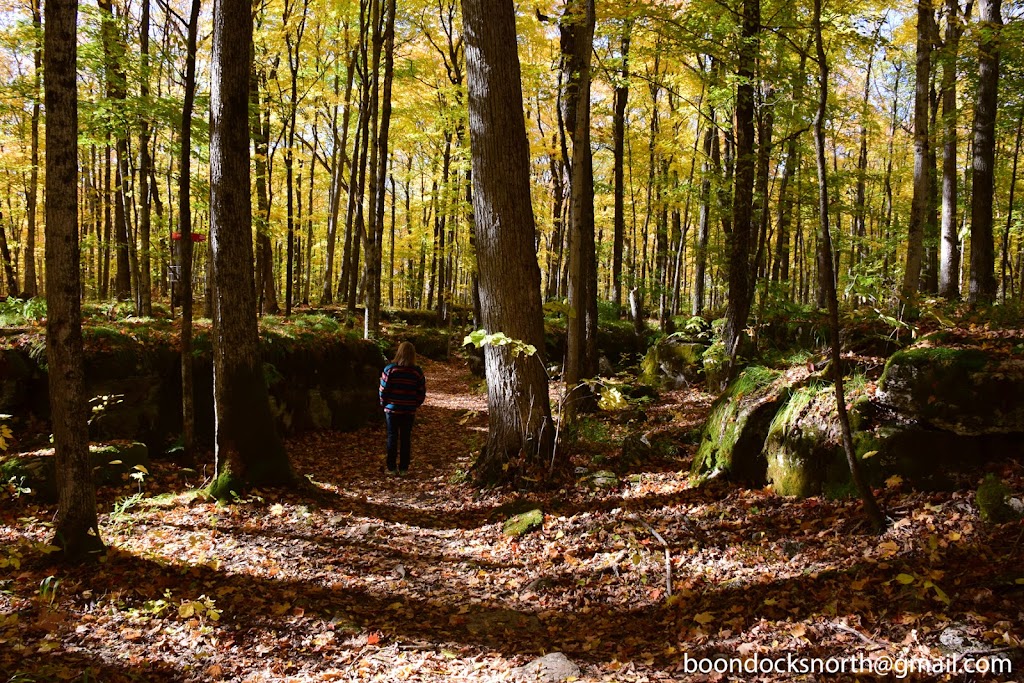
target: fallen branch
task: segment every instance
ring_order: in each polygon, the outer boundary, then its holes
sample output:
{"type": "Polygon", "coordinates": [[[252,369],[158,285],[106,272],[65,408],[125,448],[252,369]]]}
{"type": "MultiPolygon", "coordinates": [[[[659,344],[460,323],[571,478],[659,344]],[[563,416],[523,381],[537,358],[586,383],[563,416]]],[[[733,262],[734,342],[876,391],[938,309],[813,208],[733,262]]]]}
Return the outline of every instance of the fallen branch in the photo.
{"type": "Polygon", "coordinates": [[[848,633],[857,637],[867,644],[880,649],[886,649],[885,645],[868,637],[859,631],[842,623],[836,622],[832,622],[831,625],[836,629],[848,633]]]}

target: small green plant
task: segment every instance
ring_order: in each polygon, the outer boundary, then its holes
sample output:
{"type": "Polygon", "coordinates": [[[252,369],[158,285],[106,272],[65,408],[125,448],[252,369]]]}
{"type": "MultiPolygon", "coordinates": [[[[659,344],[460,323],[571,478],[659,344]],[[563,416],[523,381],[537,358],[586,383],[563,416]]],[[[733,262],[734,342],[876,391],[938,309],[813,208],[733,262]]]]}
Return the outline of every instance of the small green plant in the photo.
{"type": "Polygon", "coordinates": [[[90,409],[90,417],[88,421],[90,425],[97,419],[101,417],[108,409],[121,403],[124,398],[124,394],[112,394],[110,395],[101,395],[89,399],[90,409]]]}
{"type": "Polygon", "coordinates": [[[508,347],[514,356],[518,356],[522,354],[528,356],[533,356],[537,351],[536,347],[521,340],[511,338],[501,332],[489,333],[484,329],[479,329],[472,332],[463,339],[463,346],[472,345],[479,349],[489,345],[497,347],[508,347]]]}
{"type": "Polygon", "coordinates": [[[220,620],[223,611],[216,608],[214,600],[204,595],[200,595],[196,600],[183,600],[180,604],[177,612],[179,617],[186,619],[190,619],[194,618],[202,622],[207,620],[216,622],[220,620]]]}
{"type": "Polygon", "coordinates": [[[40,586],[38,592],[41,599],[49,605],[52,605],[56,599],[57,593],[61,583],[61,579],[51,575],[45,578],[40,582],[40,586]]]}
{"type": "Polygon", "coordinates": [[[15,298],[9,298],[5,300],[0,300],[0,326],[19,326],[37,322],[45,318],[47,314],[46,300],[39,297],[34,297],[26,300],[15,298]]]}
{"type": "Polygon", "coordinates": [[[139,492],[119,499],[114,503],[111,515],[112,520],[119,521],[125,519],[133,508],[136,507],[143,497],[141,492],[139,492]]]}

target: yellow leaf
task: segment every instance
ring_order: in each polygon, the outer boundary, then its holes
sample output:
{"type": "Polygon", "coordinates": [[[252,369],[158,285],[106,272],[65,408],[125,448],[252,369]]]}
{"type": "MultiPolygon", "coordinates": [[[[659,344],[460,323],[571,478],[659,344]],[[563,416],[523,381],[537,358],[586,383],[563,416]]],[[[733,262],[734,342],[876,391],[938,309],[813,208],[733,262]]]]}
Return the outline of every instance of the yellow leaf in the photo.
{"type": "Polygon", "coordinates": [[[1015,580],[1015,584],[1020,585],[1024,585],[1024,578],[1019,578],[1015,580]]]}
{"type": "Polygon", "coordinates": [[[904,573],[900,573],[895,577],[898,582],[904,585],[907,585],[911,584],[915,581],[915,577],[909,574],[904,573]]]}
{"type": "Polygon", "coordinates": [[[114,459],[116,460],[112,460],[107,464],[114,465],[119,465],[123,464],[123,461],[118,459],[114,459]]]}
{"type": "Polygon", "coordinates": [[[899,551],[899,545],[892,541],[887,541],[882,543],[878,546],[879,550],[883,553],[884,556],[888,557],[893,555],[899,551]]]}
{"type": "Polygon", "coordinates": [[[778,604],[778,600],[774,598],[769,598],[765,600],[764,599],[763,604],[767,606],[773,606],[778,604]]]}
{"type": "Polygon", "coordinates": [[[957,541],[961,540],[962,536],[961,532],[950,532],[947,536],[948,540],[953,541],[957,541]]]}
{"type": "Polygon", "coordinates": [[[806,633],[806,627],[803,623],[798,623],[793,626],[790,630],[791,635],[798,638],[803,637],[806,633]]]}
{"type": "Polygon", "coordinates": [[[694,616],[694,621],[703,626],[713,622],[715,618],[713,613],[708,612],[704,612],[694,616]]]}
{"type": "Polygon", "coordinates": [[[862,591],[868,582],[868,579],[863,579],[859,580],[851,581],[851,588],[856,591],[862,591]]]}
{"type": "Polygon", "coordinates": [[[878,454],[878,450],[874,450],[866,452],[862,455],[862,459],[868,459],[878,454]]]}
{"type": "Polygon", "coordinates": [[[887,488],[897,488],[903,483],[903,479],[898,475],[894,475],[886,479],[885,483],[887,488]]]}
{"type": "Polygon", "coordinates": [[[137,464],[132,468],[148,475],[149,474],[148,469],[144,466],[140,464],[137,464]]]}
{"type": "Polygon", "coordinates": [[[274,503],[270,508],[270,513],[274,516],[279,516],[283,515],[284,511],[284,506],[279,503],[274,503]]]}
{"type": "Polygon", "coordinates": [[[181,604],[178,611],[179,616],[183,618],[189,618],[195,615],[195,606],[193,602],[187,601],[181,604]]]}

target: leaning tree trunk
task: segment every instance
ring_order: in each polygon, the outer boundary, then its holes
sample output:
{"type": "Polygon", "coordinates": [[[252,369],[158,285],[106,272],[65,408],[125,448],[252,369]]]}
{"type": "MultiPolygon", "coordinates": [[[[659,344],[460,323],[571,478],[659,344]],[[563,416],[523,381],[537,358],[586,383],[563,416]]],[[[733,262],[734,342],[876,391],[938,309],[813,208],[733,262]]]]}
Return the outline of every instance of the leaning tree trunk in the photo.
{"type": "Polygon", "coordinates": [[[821,25],[821,0],[814,0],[813,24],[818,65],[820,91],[817,111],[814,122],[814,132],[819,190],[819,216],[818,251],[823,255],[818,261],[826,268],[822,278],[829,314],[831,337],[831,366],[843,446],[852,478],[860,494],[867,514],[876,531],[881,532],[885,525],[885,519],[863,474],[855,452],[844,394],[838,299],[836,291],[829,220],[828,184],[824,129],[828,92],[828,65],[823,43],[821,25]]]}
{"type": "Polygon", "coordinates": [[[997,285],[995,277],[993,221],[995,134],[1000,51],[999,34],[1002,26],[1000,0],[981,0],[979,6],[982,29],[980,33],[978,86],[975,109],[972,174],[972,193],[970,238],[971,244],[969,304],[989,303],[995,300],[997,285]]]}
{"type": "MultiPolygon", "coordinates": [[[[543,349],[543,318],[540,295],[540,273],[534,250],[535,225],[530,195],[530,169],[512,0],[497,2],[463,0],[474,208],[482,317],[485,328],[543,349]]],[[[551,420],[547,377],[540,357],[512,354],[507,346],[488,346],[485,351],[489,422],[488,440],[476,465],[480,481],[498,481],[512,474],[505,466],[521,455],[532,467],[546,465],[553,452],[554,430],[551,420]]]]}
{"type": "Polygon", "coordinates": [[[45,251],[48,306],[46,339],[50,397],[58,492],[59,497],[54,541],[68,560],[79,560],[102,550],[97,521],[95,490],[88,445],[80,292],[80,253],[77,218],[77,130],[77,2],[73,0],[46,0],[45,63],[45,104],[48,120],[45,134],[46,150],[46,240],[45,251]]]}
{"type": "Polygon", "coordinates": [[[221,498],[252,485],[277,485],[291,480],[291,470],[270,409],[259,346],[252,247],[248,109],[251,60],[252,17],[248,0],[217,0],[214,10],[210,156],[210,221],[213,292],[212,298],[215,419],[216,431],[216,477],[210,493],[221,498]]]}

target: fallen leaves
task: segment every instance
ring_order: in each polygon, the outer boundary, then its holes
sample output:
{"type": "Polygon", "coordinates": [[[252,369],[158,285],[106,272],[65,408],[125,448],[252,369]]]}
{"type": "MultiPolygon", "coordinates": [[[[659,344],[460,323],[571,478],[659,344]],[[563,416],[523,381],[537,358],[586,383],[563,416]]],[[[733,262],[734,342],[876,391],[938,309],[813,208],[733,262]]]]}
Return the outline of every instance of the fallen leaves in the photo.
{"type": "MultiPolygon", "coordinates": [[[[414,430],[411,476],[395,479],[382,474],[384,429],[379,423],[351,433],[312,433],[289,443],[294,466],[314,487],[303,491],[259,491],[227,507],[181,494],[177,473],[156,462],[144,484],[174,493],[162,505],[135,509],[127,520],[103,519],[102,536],[115,548],[102,566],[65,575],[52,605],[61,618],[48,622],[39,588],[41,579],[55,572],[39,549],[50,539],[49,508],[0,507],[0,542],[19,551],[21,570],[0,578],[0,670],[26,671],[39,680],[68,680],[46,655],[81,656],[71,679],[92,666],[92,678],[120,683],[146,667],[146,680],[254,681],[379,680],[497,680],[541,651],[560,650],[584,667],[583,681],[679,680],[679,659],[705,652],[746,657],[796,650],[820,654],[926,652],[951,620],[994,647],[1017,647],[1024,636],[1018,617],[1021,592],[1019,529],[980,526],[967,493],[917,494],[898,483],[880,494],[896,521],[882,538],[860,532],[856,501],[792,501],[714,481],[694,489],[682,459],[624,474],[614,492],[572,488],[532,494],[528,502],[510,491],[472,489],[453,474],[467,470],[486,419],[483,399],[454,365],[428,364],[431,394],[414,430]],[[514,541],[501,535],[505,506],[545,510],[544,526],[514,541]]],[[[650,414],[700,416],[709,399],[693,390],[668,393],[650,414]]],[[[590,453],[580,452],[576,463],[587,466],[590,453]]]]}

